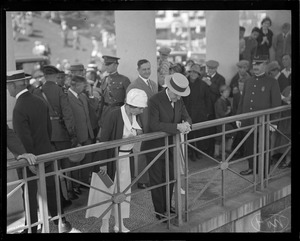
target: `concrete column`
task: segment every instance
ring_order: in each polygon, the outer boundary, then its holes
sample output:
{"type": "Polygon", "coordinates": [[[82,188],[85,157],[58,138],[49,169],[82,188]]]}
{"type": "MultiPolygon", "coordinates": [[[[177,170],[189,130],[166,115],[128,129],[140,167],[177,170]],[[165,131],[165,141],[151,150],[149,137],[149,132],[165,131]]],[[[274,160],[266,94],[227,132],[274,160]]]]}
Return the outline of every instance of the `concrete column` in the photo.
{"type": "MultiPolygon", "coordinates": [[[[6,12],[6,38],[7,44],[6,48],[7,64],[7,71],[17,70],[16,69],[15,59],[14,50],[14,42],[12,32],[12,23],[11,14],[10,12],[6,12]]],[[[11,97],[9,94],[8,89],[7,91],[7,121],[10,127],[12,127],[11,120],[12,122],[12,111],[16,101],[15,98],[11,97]]]]}
{"type": "MultiPolygon", "coordinates": [[[[14,53],[12,30],[12,24],[11,13],[7,11],[6,16],[6,38],[7,44],[6,48],[7,54],[7,71],[15,70],[16,69],[14,53]]],[[[24,210],[23,205],[21,193],[22,194],[21,188],[12,195],[7,201],[7,219],[13,219],[22,214],[24,210]]],[[[11,128],[12,127],[11,123],[12,119],[12,113],[15,103],[15,98],[11,97],[7,90],[7,122],[11,128]]],[[[7,172],[7,182],[14,181],[18,179],[17,175],[16,170],[11,170],[7,172]]],[[[7,161],[10,159],[14,159],[12,154],[7,148],[7,161]]],[[[17,186],[11,186],[7,188],[7,192],[11,192],[10,191],[17,186]]]]}
{"type": "Polygon", "coordinates": [[[237,71],[236,64],[239,59],[239,11],[205,11],[206,21],[206,36],[207,40],[206,53],[206,60],[215,60],[219,62],[218,72],[225,77],[227,83],[229,83],[231,79],[237,71]]]}
{"type": "Polygon", "coordinates": [[[157,76],[156,39],[155,16],[155,11],[115,11],[116,45],[117,43],[117,57],[121,58],[119,62],[120,64],[118,69],[119,73],[126,75],[131,81],[135,80],[138,76],[137,67],[137,61],[141,59],[146,59],[150,60],[152,73],[150,78],[156,82],[157,82],[157,76]]]}

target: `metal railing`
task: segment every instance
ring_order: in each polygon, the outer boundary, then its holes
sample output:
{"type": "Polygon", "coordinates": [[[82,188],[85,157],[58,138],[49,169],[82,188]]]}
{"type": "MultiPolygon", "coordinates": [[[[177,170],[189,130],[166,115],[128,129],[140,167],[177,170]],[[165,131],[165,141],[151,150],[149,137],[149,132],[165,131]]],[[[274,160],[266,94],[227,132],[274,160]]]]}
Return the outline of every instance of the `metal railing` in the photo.
{"type": "MultiPolygon", "coordinates": [[[[7,170],[23,168],[23,179],[6,183],[8,187],[18,185],[14,188],[7,195],[8,202],[11,196],[24,185],[25,195],[25,214],[27,221],[27,225],[10,230],[9,233],[15,233],[27,227],[30,233],[32,227],[42,224],[42,232],[49,233],[49,221],[60,220],[67,215],[101,205],[111,203],[106,210],[100,217],[100,219],[112,208],[113,204],[118,204],[119,221],[121,221],[121,202],[127,202],[126,197],[131,196],[140,195],[153,189],[166,186],[167,200],[167,207],[171,207],[170,198],[170,189],[169,184],[174,183],[174,199],[176,211],[175,216],[169,212],[160,222],[167,221],[167,227],[170,228],[171,220],[175,220],[175,224],[179,226],[184,222],[188,221],[188,213],[195,209],[216,201],[221,200],[221,205],[223,205],[226,198],[225,191],[225,173],[229,172],[233,173],[238,177],[250,183],[250,185],[236,192],[241,192],[253,187],[253,191],[261,190],[268,186],[268,181],[290,171],[276,173],[279,164],[287,154],[291,147],[291,140],[285,145],[270,148],[269,133],[268,129],[269,125],[276,122],[290,119],[291,115],[270,121],[270,115],[290,110],[291,106],[282,106],[276,108],[223,118],[205,122],[193,124],[192,131],[222,125],[222,132],[188,140],[186,134],[182,140],[180,134],[173,135],[173,144],[169,144],[169,135],[163,132],[152,133],[130,138],[93,144],[85,146],[39,155],[37,160],[38,172],[36,176],[28,178],[26,174],[26,166],[28,166],[27,161],[12,161],[8,162],[7,170]],[[120,158],[129,157],[137,157],[142,154],[146,154],[154,151],[159,151],[157,155],[146,167],[123,191],[120,191],[120,178],[118,168],[116,170],[116,178],[117,192],[112,194],[93,186],[88,185],[70,177],[64,173],[111,162],[116,162],[117,167],[120,158]],[[89,206],[82,207],[71,210],[62,214],[62,208],[60,203],[59,179],[62,177],[66,179],[86,186],[111,196],[111,199],[89,206]],[[166,182],[144,189],[136,190],[130,193],[125,193],[136,184],[139,180],[159,158],[161,155],[165,155],[166,174],[166,182]],[[74,154],[95,152],[108,149],[115,149],[116,156],[105,160],[101,160],[83,165],[62,169],[59,170],[57,160],[67,157],[74,154]],[[218,160],[208,155],[191,144],[192,142],[204,140],[208,138],[214,138],[217,136],[222,136],[222,159],[218,160]],[[165,145],[161,147],[142,151],[138,151],[121,157],[117,155],[120,146],[132,143],[137,143],[151,140],[160,138],[165,138],[165,145]],[[40,217],[39,222],[32,224],[30,221],[28,195],[28,181],[35,180],[38,182],[38,190],[40,217]],[[188,147],[198,151],[211,160],[214,166],[193,172],[189,172],[188,157],[188,147]],[[56,216],[50,218],[48,212],[46,185],[46,177],[54,175],[55,181],[56,194],[58,213],[56,216]],[[241,175],[231,167],[249,158],[253,158],[258,161],[258,174],[254,171],[253,177],[252,181],[241,175]],[[207,172],[214,172],[209,180],[196,196],[190,201],[188,188],[190,180],[195,177],[207,172]],[[221,187],[219,196],[201,205],[196,204],[197,200],[201,199],[204,193],[216,178],[221,175],[221,187]],[[225,153],[225,135],[238,131],[245,131],[246,134],[241,142],[227,157],[225,153]],[[232,159],[236,152],[250,135],[254,134],[254,155],[233,160],[232,159]],[[250,118],[254,118],[254,124],[243,128],[225,131],[225,124],[250,118]],[[282,148],[286,148],[286,150],[270,172],[264,167],[269,165],[270,152],[282,148]],[[169,173],[169,149],[173,149],[174,167],[174,180],[170,180],[169,173]],[[180,192],[182,178],[186,189],[183,204],[180,192]],[[45,172],[45,163],[52,162],[54,168],[52,172],[45,172]],[[180,163],[183,157],[185,165],[183,177],[180,171],[180,163]]],[[[145,226],[155,225],[158,222],[154,222],[145,226]]],[[[256,170],[256,161],[254,161],[254,170],[256,170]]],[[[286,137],[280,130],[276,131],[286,137]]],[[[130,205],[136,205],[133,201],[130,205]]],[[[143,205],[138,208],[144,209],[143,205]]]]}

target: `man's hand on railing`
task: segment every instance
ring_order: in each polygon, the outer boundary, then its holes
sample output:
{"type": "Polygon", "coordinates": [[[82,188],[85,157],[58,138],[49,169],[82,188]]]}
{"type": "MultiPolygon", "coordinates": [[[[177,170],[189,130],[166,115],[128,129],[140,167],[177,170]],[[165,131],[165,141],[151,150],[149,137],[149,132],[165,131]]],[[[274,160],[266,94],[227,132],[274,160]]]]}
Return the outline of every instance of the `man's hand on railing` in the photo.
{"type": "Polygon", "coordinates": [[[34,166],[36,162],[37,158],[34,154],[29,153],[25,153],[23,154],[18,156],[17,159],[17,160],[26,159],[30,166],[28,166],[28,167],[33,174],[37,174],[37,168],[38,167],[34,166]]]}
{"type": "Polygon", "coordinates": [[[178,129],[181,133],[186,134],[190,132],[191,131],[191,127],[189,123],[188,122],[185,122],[177,124],[177,131],[178,129]]]}
{"type": "Polygon", "coordinates": [[[241,121],[236,121],[236,124],[237,128],[241,128],[241,121]]]}
{"type": "Polygon", "coordinates": [[[277,125],[271,124],[270,123],[269,129],[272,133],[273,132],[277,129],[277,125]]]}
{"type": "Polygon", "coordinates": [[[30,165],[34,165],[36,162],[37,158],[34,154],[30,153],[25,153],[23,154],[18,156],[17,158],[18,162],[20,159],[26,159],[27,161],[30,165]]]}

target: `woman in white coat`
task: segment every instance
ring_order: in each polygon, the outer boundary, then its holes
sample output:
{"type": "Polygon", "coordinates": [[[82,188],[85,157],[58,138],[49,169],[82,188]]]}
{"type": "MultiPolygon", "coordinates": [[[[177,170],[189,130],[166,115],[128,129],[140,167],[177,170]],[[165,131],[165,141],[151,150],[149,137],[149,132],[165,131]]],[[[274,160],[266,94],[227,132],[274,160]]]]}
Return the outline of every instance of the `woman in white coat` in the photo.
{"type": "MultiPolygon", "coordinates": [[[[99,141],[102,142],[131,137],[142,133],[142,129],[137,122],[136,115],[142,113],[144,108],[147,107],[147,101],[148,99],[146,94],[143,90],[137,89],[131,89],[127,94],[126,99],[126,103],[122,106],[113,110],[105,117],[103,126],[99,141]]],[[[126,201],[121,202],[121,223],[119,223],[118,212],[118,205],[114,204],[112,209],[109,210],[102,218],[102,224],[100,232],[109,232],[109,220],[111,213],[115,218],[114,232],[130,232],[124,225],[123,220],[125,218],[129,218],[130,214],[130,196],[126,196],[126,201]]],[[[131,181],[130,164],[129,157],[125,157],[120,159],[119,160],[119,170],[118,168],[120,183],[120,192],[122,192],[130,185],[131,181]]],[[[107,163],[107,174],[113,181],[113,185],[105,190],[110,193],[116,193],[118,189],[117,188],[116,161],[107,163]]],[[[111,199],[111,195],[107,195],[94,189],[90,189],[88,205],[91,205],[111,199]]],[[[100,217],[107,209],[111,203],[107,203],[87,210],[86,218],[91,216],[100,217]]],[[[120,146],[119,151],[119,156],[127,155],[132,152],[134,143],[120,146]]],[[[115,149],[112,149],[105,151],[105,159],[110,158],[114,155],[115,149]]],[[[98,177],[96,181],[96,175],[93,174],[91,186],[97,186],[97,182],[102,182],[98,177]]],[[[130,187],[126,192],[126,194],[130,194],[131,190],[130,187]]]]}

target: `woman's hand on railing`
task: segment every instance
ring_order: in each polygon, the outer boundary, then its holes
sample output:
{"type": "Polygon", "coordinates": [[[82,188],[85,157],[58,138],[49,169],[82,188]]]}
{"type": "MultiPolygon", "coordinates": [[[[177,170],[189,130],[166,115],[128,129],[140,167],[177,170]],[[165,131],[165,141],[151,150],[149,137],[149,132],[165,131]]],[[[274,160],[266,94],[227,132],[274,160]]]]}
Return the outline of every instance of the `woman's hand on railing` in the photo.
{"type": "Polygon", "coordinates": [[[269,129],[272,133],[273,132],[277,129],[277,125],[271,124],[269,125],[269,129]]]}
{"type": "Polygon", "coordinates": [[[241,121],[236,121],[236,124],[237,128],[241,128],[241,121]]]}

